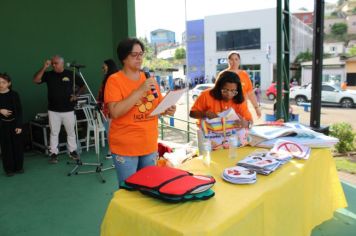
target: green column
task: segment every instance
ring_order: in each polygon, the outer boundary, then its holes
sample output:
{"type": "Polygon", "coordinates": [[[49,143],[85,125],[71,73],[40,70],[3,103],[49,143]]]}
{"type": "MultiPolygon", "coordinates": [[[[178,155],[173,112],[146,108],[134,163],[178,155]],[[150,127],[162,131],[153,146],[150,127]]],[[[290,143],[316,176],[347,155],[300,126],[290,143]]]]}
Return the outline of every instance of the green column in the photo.
{"type": "Polygon", "coordinates": [[[282,0],[278,0],[277,3],[277,64],[277,111],[276,118],[278,119],[282,118],[286,121],[290,120],[289,119],[289,84],[290,72],[289,68],[290,60],[290,19],[289,4],[289,0],[284,0],[284,4],[282,5],[282,0]],[[281,8],[284,5],[284,9],[281,8]]]}
{"type": "Polygon", "coordinates": [[[116,50],[118,42],[125,38],[130,37],[136,37],[136,31],[135,8],[135,0],[112,0],[112,40],[114,55],[116,55],[116,50]]]}

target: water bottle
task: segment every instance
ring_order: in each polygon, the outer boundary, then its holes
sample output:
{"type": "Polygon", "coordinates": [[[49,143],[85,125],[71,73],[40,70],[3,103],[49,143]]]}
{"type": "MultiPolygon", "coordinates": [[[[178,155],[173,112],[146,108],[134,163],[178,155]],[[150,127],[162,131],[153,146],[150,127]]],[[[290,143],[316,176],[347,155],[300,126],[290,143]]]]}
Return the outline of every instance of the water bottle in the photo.
{"type": "Polygon", "coordinates": [[[210,166],[211,159],[210,154],[212,149],[211,142],[209,139],[205,139],[203,142],[203,163],[208,166],[210,166]]]}
{"type": "Polygon", "coordinates": [[[229,158],[233,159],[237,157],[237,148],[238,142],[236,132],[235,134],[234,130],[229,138],[229,158]]]}

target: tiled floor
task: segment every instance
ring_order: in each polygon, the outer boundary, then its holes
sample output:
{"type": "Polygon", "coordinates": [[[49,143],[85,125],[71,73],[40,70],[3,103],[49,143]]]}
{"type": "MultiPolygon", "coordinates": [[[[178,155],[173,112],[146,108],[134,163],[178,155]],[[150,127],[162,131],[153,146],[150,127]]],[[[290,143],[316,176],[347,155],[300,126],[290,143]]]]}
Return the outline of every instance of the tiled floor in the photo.
{"type": "Polygon", "coordinates": [[[340,172],[339,170],[338,174],[341,181],[348,183],[352,185],[355,185],[356,187],[356,175],[347,173],[345,172],[340,172]]]}

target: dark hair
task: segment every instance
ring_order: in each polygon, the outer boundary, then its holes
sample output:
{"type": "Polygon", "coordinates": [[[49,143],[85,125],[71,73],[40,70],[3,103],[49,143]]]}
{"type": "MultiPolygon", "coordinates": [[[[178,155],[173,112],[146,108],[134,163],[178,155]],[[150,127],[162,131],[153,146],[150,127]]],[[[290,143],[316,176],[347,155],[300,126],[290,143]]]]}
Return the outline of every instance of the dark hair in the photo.
{"type": "Polygon", "coordinates": [[[243,103],[244,99],[242,88],[239,76],[235,73],[230,71],[226,71],[222,73],[220,73],[215,85],[211,91],[210,90],[210,95],[216,99],[218,100],[222,100],[223,99],[221,90],[226,83],[235,83],[237,86],[237,90],[238,94],[233,97],[233,101],[238,104],[243,103]]]}
{"type": "Polygon", "coordinates": [[[144,45],[141,41],[136,38],[128,38],[126,39],[125,39],[118,43],[117,52],[118,58],[121,64],[123,65],[123,62],[132,51],[133,48],[135,44],[139,44],[143,52],[145,49],[144,45]]]}
{"type": "Polygon", "coordinates": [[[105,73],[105,78],[109,77],[112,74],[117,72],[118,70],[117,66],[114,60],[112,59],[108,59],[104,61],[104,63],[108,68],[108,70],[106,74],[105,73]]]}
{"type": "Polygon", "coordinates": [[[99,102],[104,102],[104,95],[106,83],[108,79],[110,76],[111,75],[117,72],[118,70],[117,66],[113,59],[108,59],[104,61],[104,63],[108,68],[107,72],[104,76],[104,78],[102,82],[101,89],[101,93],[99,95],[99,99],[98,97],[99,102]]]}
{"type": "MultiPolygon", "coordinates": [[[[11,78],[5,71],[4,73],[0,73],[0,78],[2,78],[8,82],[10,83],[11,82],[11,78]]],[[[12,83],[9,87],[10,90],[12,86],[12,83]]]]}

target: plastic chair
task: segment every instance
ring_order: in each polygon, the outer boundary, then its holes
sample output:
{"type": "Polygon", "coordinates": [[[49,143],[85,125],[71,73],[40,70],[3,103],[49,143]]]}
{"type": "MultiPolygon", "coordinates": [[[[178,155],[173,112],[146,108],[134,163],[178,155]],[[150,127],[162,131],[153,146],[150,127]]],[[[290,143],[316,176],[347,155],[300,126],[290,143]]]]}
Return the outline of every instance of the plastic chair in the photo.
{"type": "Polygon", "coordinates": [[[93,108],[95,107],[88,105],[82,107],[84,113],[87,120],[87,133],[86,142],[87,152],[89,149],[89,142],[91,137],[90,136],[91,131],[93,131],[94,135],[94,140],[96,154],[99,150],[99,144],[100,140],[99,135],[101,135],[101,139],[102,147],[105,147],[105,128],[102,121],[100,113],[93,108]]]}

